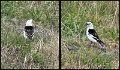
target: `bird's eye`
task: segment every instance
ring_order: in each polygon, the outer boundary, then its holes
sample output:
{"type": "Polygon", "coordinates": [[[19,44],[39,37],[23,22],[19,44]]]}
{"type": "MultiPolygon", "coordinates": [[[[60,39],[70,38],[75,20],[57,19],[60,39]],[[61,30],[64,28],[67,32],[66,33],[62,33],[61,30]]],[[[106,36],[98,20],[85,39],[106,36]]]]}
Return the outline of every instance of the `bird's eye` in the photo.
{"type": "Polygon", "coordinates": [[[85,25],[90,25],[88,23],[85,25]]]}

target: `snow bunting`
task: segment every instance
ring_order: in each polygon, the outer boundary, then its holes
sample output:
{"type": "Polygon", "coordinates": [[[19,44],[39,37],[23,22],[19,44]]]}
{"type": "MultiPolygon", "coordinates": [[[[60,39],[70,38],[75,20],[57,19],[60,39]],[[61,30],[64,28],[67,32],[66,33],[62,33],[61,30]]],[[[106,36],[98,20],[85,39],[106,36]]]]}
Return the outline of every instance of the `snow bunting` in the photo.
{"type": "Polygon", "coordinates": [[[25,26],[24,29],[24,37],[30,39],[34,38],[33,37],[34,29],[32,22],[32,19],[31,19],[27,21],[25,26]]]}
{"type": "Polygon", "coordinates": [[[92,43],[98,43],[101,49],[105,49],[105,44],[103,43],[104,42],[100,40],[98,35],[95,30],[92,23],[91,22],[87,22],[87,27],[86,34],[88,38],[91,42],[92,43]]]}

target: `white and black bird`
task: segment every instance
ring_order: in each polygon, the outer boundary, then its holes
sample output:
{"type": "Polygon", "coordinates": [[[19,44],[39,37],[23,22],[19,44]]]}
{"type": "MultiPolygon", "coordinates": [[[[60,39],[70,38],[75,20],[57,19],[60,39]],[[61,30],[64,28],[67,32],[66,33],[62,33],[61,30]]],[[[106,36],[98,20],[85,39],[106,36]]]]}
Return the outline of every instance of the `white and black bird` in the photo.
{"type": "Polygon", "coordinates": [[[34,28],[32,23],[32,19],[29,20],[28,19],[24,28],[24,33],[23,33],[25,38],[28,39],[30,39],[30,41],[33,37],[34,32],[34,28]]]}
{"type": "Polygon", "coordinates": [[[87,27],[86,34],[88,38],[91,42],[92,43],[98,43],[100,47],[100,48],[105,50],[105,45],[103,41],[101,41],[99,37],[94,28],[92,23],[91,22],[87,22],[87,27]]]}

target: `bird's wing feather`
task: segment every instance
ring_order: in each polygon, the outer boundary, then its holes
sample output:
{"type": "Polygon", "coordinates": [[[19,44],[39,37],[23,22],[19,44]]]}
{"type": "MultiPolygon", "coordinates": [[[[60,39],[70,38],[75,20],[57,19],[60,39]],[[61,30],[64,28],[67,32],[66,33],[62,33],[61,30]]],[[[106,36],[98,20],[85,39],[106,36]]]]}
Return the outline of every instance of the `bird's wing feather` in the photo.
{"type": "Polygon", "coordinates": [[[89,34],[93,35],[93,38],[96,40],[98,40],[96,41],[100,43],[103,44],[101,43],[105,44],[100,40],[98,35],[94,29],[89,29],[88,33],[89,31],[89,34]]]}
{"type": "Polygon", "coordinates": [[[95,30],[94,29],[90,29],[88,30],[89,34],[93,35],[93,38],[97,40],[99,39],[99,38],[95,30]]]}

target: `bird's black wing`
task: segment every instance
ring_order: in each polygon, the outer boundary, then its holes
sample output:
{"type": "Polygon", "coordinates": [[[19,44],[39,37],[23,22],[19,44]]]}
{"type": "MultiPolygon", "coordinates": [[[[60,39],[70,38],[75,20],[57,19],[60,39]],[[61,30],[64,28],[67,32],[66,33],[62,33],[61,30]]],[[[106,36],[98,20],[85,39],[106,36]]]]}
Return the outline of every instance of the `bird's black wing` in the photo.
{"type": "Polygon", "coordinates": [[[34,30],[33,26],[25,26],[25,32],[28,34],[26,34],[30,40],[32,38],[34,31],[34,30]]]}
{"type": "Polygon", "coordinates": [[[90,34],[94,36],[93,38],[97,40],[99,39],[99,37],[95,30],[94,29],[90,29],[88,30],[89,34],[90,34]]]}
{"type": "Polygon", "coordinates": [[[103,46],[104,46],[104,42],[100,40],[98,35],[94,29],[90,29],[88,30],[89,34],[91,34],[95,37],[93,37],[96,41],[97,39],[97,43],[98,42],[103,46]]]}

